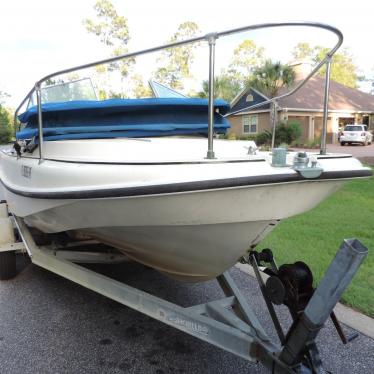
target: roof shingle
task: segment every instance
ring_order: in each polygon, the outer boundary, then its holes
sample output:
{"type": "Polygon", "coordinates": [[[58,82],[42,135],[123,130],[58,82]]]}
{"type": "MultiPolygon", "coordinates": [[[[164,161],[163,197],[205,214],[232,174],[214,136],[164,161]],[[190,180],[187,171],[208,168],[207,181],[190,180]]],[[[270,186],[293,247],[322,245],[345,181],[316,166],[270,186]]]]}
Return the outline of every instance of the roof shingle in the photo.
{"type": "MultiPolygon", "coordinates": [[[[374,96],[356,89],[348,87],[331,80],[330,82],[329,103],[329,110],[364,112],[374,112],[374,96]]],[[[283,108],[290,108],[310,110],[322,110],[323,106],[324,90],[324,78],[316,76],[310,79],[305,85],[294,94],[288,97],[279,100],[278,103],[283,108]]],[[[290,89],[282,89],[280,94],[286,93],[290,89]]]]}

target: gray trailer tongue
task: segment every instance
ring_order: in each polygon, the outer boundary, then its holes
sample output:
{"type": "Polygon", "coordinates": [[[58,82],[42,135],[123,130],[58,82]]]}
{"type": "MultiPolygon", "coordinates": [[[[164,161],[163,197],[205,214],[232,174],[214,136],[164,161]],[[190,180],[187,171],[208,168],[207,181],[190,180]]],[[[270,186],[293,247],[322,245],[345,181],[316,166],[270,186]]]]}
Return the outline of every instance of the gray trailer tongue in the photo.
{"type": "Polygon", "coordinates": [[[317,289],[313,289],[313,279],[312,272],[306,264],[300,261],[293,264],[288,264],[277,267],[270,249],[265,249],[260,253],[252,251],[244,262],[252,265],[262,293],[281,344],[281,348],[271,366],[272,373],[294,372],[307,373],[324,373],[324,371],[315,340],[319,331],[330,316],[343,343],[346,344],[359,335],[354,333],[351,337],[346,337],[334,313],[333,309],[352,280],[358,269],[367,255],[368,250],[358,239],[345,239],[317,289]],[[293,323],[285,335],[276,314],[273,304],[279,305],[283,304],[287,306],[293,319],[293,323]],[[260,267],[262,263],[267,263],[271,266],[262,270],[268,277],[265,283],[260,273],[260,267]]]}
{"type": "MultiPolygon", "coordinates": [[[[37,246],[30,230],[21,218],[14,217],[16,235],[21,239],[17,242],[10,235],[8,243],[0,242],[0,260],[5,256],[9,267],[15,251],[26,250],[33,263],[51,271],[149,316],[205,341],[235,354],[247,360],[260,362],[273,373],[324,373],[315,339],[329,316],[333,317],[333,321],[344,343],[350,340],[346,338],[333,313],[334,307],[351,281],[369,251],[356,239],[345,239],[317,289],[312,288],[313,278],[308,266],[301,262],[277,267],[270,250],[265,250],[260,253],[253,251],[242,261],[253,267],[279,338],[280,343],[271,340],[257,318],[250,305],[244,298],[234,281],[227,272],[216,278],[225,295],[225,298],[189,307],[182,307],[112,279],[74,263],[78,261],[82,263],[95,261],[111,263],[121,261],[118,254],[113,253],[114,257],[106,250],[91,241],[64,243],[62,248],[53,242],[43,246],[37,246]],[[285,335],[278,320],[273,304],[286,304],[294,321],[289,330],[285,335]],[[264,262],[271,265],[263,271],[270,276],[265,284],[260,267],[264,262]]],[[[4,268],[5,261],[0,261],[0,279],[4,268]]],[[[11,273],[4,271],[8,278],[11,273]]]]}
{"type": "Polygon", "coordinates": [[[315,343],[315,339],[319,331],[333,311],[333,309],[350,283],[367,254],[368,250],[361,242],[356,239],[344,240],[340,248],[328,269],[324,277],[308,303],[304,311],[291,327],[286,339],[283,349],[279,357],[281,361],[289,365],[294,365],[301,362],[304,356],[308,351],[312,360],[313,366],[316,366],[317,372],[321,371],[320,361],[317,356],[318,352],[315,343]]]}

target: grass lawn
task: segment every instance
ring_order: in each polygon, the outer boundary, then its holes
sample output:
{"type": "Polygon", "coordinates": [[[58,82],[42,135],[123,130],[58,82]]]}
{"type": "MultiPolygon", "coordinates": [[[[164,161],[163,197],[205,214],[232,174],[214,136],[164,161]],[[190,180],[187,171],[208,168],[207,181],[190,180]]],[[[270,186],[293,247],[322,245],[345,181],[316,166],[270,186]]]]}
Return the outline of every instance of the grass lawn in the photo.
{"type": "Polygon", "coordinates": [[[293,263],[299,260],[306,262],[312,269],[316,285],[319,282],[344,238],[357,238],[370,250],[368,255],[352,282],[342,297],[342,302],[374,318],[374,177],[366,180],[359,180],[348,182],[341,189],[310,212],[291,218],[279,224],[259,245],[258,249],[269,247],[273,250],[278,265],[285,263],[293,263]]]}

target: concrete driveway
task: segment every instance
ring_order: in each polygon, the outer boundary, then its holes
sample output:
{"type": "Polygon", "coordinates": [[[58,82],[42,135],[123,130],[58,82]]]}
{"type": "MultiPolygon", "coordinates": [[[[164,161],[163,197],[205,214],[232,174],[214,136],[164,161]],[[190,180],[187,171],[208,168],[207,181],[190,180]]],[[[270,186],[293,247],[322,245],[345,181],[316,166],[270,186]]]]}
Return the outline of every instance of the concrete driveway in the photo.
{"type": "MultiPolygon", "coordinates": [[[[373,144],[366,146],[359,145],[357,144],[341,146],[340,144],[327,144],[327,152],[330,153],[345,153],[353,155],[355,157],[374,157],[374,144],[373,144]]],[[[304,149],[311,152],[319,152],[319,149],[294,148],[291,148],[295,150],[304,149]]]]}
{"type": "MultiPolygon", "coordinates": [[[[13,280],[0,282],[0,372],[9,374],[48,373],[150,373],[156,374],[177,373],[246,373],[269,373],[260,365],[249,362],[169,327],[34,265],[25,266],[27,259],[19,257],[18,266],[25,269],[13,280]]],[[[154,270],[135,263],[127,263],[114,266],[90,266],[97,271],[184,306],[197,304],[223,296],[216,282],[212,281],[199,284],[185,284],[170,279],[154,270]]],[[[322,329],[318,341],[325,367],[331,372],[340,374],[367,373],[374,367],[374,341],[362,335],[347,346],[343,346],[329,321],[327,326],[322,329]]],[[[258,287],[254,279],[234,267],[230,273],[270,334],[274,337],[272,326],[258,287]]],[[[286,308],[277,308],[283,325],[288,326],[290,322],[286,308]]],[[[352,331],[345,327],[346,332],[352,331]]]]}
{"type": "Polygon", "coordinates": [[[374,144],[373,144],[366,146],[359,145],[357,144],[341,146],[340,144],[328,144],[327,147],[327,151],[333,153],[347,153],[351,154],[355,157],[361,158],[364,157],[373,157],[374,159],[374,144]]]}
{"type": "MultiPolygon", "coordinates": [[[[341,146],[340,144],[327,144],[327,153],[341,153],[350,154],[359,159],[360,161],[370,165],[374,165],[374,143],[368,146],[364,146],[357,144],[341,146]]],[[[319,149],[291,148],[294,150],[306,150],[312,152],[319,152],[319,149]]]]}

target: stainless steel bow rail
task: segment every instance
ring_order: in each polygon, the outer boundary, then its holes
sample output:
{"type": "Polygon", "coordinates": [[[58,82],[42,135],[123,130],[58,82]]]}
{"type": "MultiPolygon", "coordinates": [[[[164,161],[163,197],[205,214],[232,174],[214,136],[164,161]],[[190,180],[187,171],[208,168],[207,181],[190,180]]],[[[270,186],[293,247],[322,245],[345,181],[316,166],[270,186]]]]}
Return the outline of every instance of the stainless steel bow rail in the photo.
{"type": "Polygon", "coordinates": [[[323,125],[321,145],[321,154],[326,154],[326,140],[328,111],[329,89],[331,59],[333,55],[341,45],[343,41],[343,34],[336,28],[326,24],[313,22],[284,22],[282,23],[266,23],[246,26],[215,33],[210,33],[200,36],[159,46],[117,56],[58,71],[48,75],[36,82],[34,87],[29,92],[15,111],[14,120],[15,129],[17,126],[17,117],[20,110],[26,102],[31,100],[32,94],[36,94],[38,113],[38,125],[39,155],[40,163],[44,158],[43,145],[42,95],[41,97],[42,84],[47,80],[56,76],[121,60],[135,57],[167,49],[179,47],[184,45],[207,41],[209,48],[209,67],[208,120],[208,142],[207,159],[215,159],[213,147],[214,117],[214,79],[215,51],[216,39],[238,33],[266,28],[291,27],[301,26],[324,29],[334,33],[338,38],[337,43],[314,68],[310,74],[290,91],[282,95],[270,99],[256,105],[249,106],[238,111],[229,113],[233,114],[265,105],[291,95],[296,92],[314,75],[326,64],[323,116],[323,125]]]}
{"type": "MultiPolygon", "coordinates": [[[[26,225],[23,218],[8,216],[5,201],[0,206],[1,219],[0,232],[0,279],[8,279],[15,276],[15,250],[27,251],[33,263],[166,324],[204,341],[208,342],[249,361],[260,362],[273,373],[295,373],[306,374],[325,373],[319,355],[315,339],[329,316],[333,317],[333,309],[369,251],[358,240],[352,239],[343,242],[320,284],[315,291],[312,286],[313,280],[309,268],[303,263],[298,262],[294,264],[277,267],[270,250],[265,250],[260,253],[253,251],[241,261],[253,267],[279,337],[279,342],[272,341],[228,272],[226,272],[216,278],[224,293],[225,298],[188,307],[182,307],[88,269],[75,263],[115,263],[126,261],[126,257],[109,247],[100,250],[94,241],[73,241],[58,245],[52,240],[41,247],[35,243],[35,236],[26,225]],[[283,332],[272,304],[285,304],[290,311],[293,322],[287,333],[283,332]],[[264,284],[259,265],[269,262],[270,266],[263,271],[272,276],[264,284]],[[15,236],[3,228],[10,228],[13,220],[15,236]]],[[[349,341],[335,318],[334,322],[344,344],[349,341]]]]}

